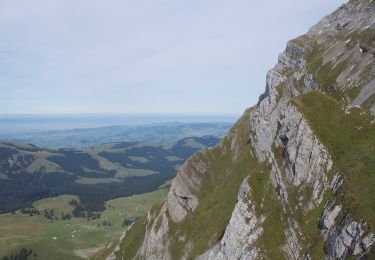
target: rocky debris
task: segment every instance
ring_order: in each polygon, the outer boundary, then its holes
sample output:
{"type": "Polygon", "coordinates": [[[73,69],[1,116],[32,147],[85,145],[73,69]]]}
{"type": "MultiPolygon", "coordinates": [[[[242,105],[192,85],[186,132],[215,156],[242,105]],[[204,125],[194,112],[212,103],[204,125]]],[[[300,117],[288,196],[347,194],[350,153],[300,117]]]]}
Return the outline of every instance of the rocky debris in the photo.
{"type": "Polygon", "coordinates": [[[256,242],[263,232],[262,224],[265,220],[265,216],[256,217],[255,207],[251,200],[251,190],[246,177],[241,186],[238,195],[237,203],[223,237],[218,245],[201,255],[198,259],[241,259],[253,259],[257,258],[258,250],[256,246],[256,242]]]}

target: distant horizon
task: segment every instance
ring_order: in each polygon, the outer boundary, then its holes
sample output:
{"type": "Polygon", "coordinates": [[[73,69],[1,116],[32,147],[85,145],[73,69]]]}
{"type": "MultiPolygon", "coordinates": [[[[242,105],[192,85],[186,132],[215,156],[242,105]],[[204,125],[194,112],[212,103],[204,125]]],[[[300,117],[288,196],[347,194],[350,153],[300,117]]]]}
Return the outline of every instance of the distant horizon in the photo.
{"type": "Polygon", "coordinates": [[[180,123],[233,123],[240,118],[240,115],[218,115],[190,114],[105,114],[34,114],[4,115],[0,115],[0,138],[10,138],[19,134],[42,132],[65,130],[88,129],[100,128],[104,127],[142,125],[157,124],[180,123]]]}
{"type": "Polygon", "coordinates": [[[185,113],[181,112],[177,113],[166,113],[168,112],[162,113],[164,112],[158,113],[106,113],[94,112],[86,113],[82,113],[76,112],[78,113],[0,113],[0,117],[3,116],[198,116],[196,117],[203,116],[241,116],[241,114],[239,113],[185,113]]]}

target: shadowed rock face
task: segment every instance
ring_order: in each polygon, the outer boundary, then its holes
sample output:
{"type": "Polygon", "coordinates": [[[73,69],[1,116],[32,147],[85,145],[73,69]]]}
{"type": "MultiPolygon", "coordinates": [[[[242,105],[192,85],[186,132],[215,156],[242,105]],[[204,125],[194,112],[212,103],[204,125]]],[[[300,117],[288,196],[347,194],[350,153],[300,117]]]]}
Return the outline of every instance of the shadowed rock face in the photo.
{"type": "Polygon", "coordinates": [[[185,218],[189,211],[194,211],[199,202],[197,196],[193,193],[200,188],[201,180],[200,175],[205,173],[207,171],[207,167],[203,161],[199,159],[196,155],[193,155],[181,168],[178,174],[172,183],[166,202],[169,214],[171,218],[174,222],[180,222],[185,218]]]}
{"type": "MultiPolygon", "coordinates": [[[[367,115],[371,119],[375,101],[375,87],[373,83],[375,78],[375,61],[372,50],[375,38],[371,36],[375,31],[375,1],[362,0],[350,2],[324,18],[305,35],[289,42],[284,53],[280,54],[277,65],[267,73],[265,93],[261,96],[257,105],[247,111],[227,136],[218,146],[191,157],[179,171],[171,186],[167,200],[160,211],[147,228],[146,237],[139,245],[139,250],[133,257],[144,259],[185,259],[189,258],[208,259],[298,259],[344,259],[349,256],[359,257],[374,253],[370,251],[375,241],[374,228],[368,224],[374,222],[375,215],[355,215],[350,202],[340,199],[351,181],[338,165],[338,155],[329,140],[313,127],[311,115],[304,112],[311,105],[310,97],[319,97],[340,108],[339,116],[353,114],[354,105],[361,106],[360,115],[367,115]],[[232,209],[220,236],[203,228],[200,238],[191,233],[185,223],[195,223],[194,219],[201,221],[203,214],[209,214],[212,206],[202,194],[215,194],[220,187],[209,185],[212,179],[221,172],[219,184],[231,181],[235,170],[249,172],[236,186],[237,199],[233,201],[232,209]],[[264,165],[260,173],[253,169],[264,165]],[[364,44],[370,49],[366,52],[361,47],[364,44]],[[202,236],[208,237],[202,247],[202,236]],[[152,247],[148,241],[154,241],[152,247]],[[206,207],[203,212],[200,207],[206,207]],[[230,160],[223,161],[229,156],[230,160]]],[[[374,156],[368,155],[365,160],[373,162],[374,156]]],[[[352,132],[361,130],[353,126],[352,132]]],[[[373,124],[368,131],[375,131],[373,124]]],[[[122,244],[127,244],[126,237],[122,244]]],[[[223,209],[228,205],[222,204],[223,209]]]]}

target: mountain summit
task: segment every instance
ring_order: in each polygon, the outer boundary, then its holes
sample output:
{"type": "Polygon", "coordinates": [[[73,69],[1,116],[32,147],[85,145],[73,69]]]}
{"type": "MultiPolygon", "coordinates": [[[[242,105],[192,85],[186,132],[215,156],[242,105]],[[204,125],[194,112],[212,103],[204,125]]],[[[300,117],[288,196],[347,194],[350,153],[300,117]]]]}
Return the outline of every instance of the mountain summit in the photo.
{"type": "Polygon", "coordinates": [[[137,221],[129,228],[117,248],[107,259],[342,259],[351,258],[374,259],[375,227],[375,16],[375,0],[353,0],[324,18],[304,35],[288,42],[286,49],[279,57],[276,66],[267,73],[266,88],[257,105],[248,109],[219,145],[195,154],[181,167],[171,186],[167,199],[163,204],[155,206],[144,218],[137,221]]]}

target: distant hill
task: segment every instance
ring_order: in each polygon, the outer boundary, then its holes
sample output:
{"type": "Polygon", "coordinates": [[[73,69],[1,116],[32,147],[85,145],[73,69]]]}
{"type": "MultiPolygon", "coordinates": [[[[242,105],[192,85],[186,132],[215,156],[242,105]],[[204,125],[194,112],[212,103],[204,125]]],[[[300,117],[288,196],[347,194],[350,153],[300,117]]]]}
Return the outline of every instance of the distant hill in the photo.
{"type": "Polygon", "coordinates": [[[46,197],[62,194],[71,194],[78,195],[87,210],[97,211],[103,209],[103,202],[116,197],[127,196],[142,193],[156,189],[167,180],[174,177],[179,166],[193,153],[210,146],[214,146],[220,139],[212,136],[205,137],[189,137],[170,144],[159,144],[139,142],[124,142],[103,144],[92,148],[82,149],[44,149],[34,145],[15,142],[0,142],[0,213],[9,212],[24,207],[30,206],[33,201],[46,197]]]}
{"type": "Polygon", "coordinates": [[[212,136],[222,138],[228,130],[232,127],[232,123],[223,122],[215,123],[175,123],[146,124],[140,125],[127,125],[93,128],[65,130],[24,133],[4,134],[0,136],[0,140],[7,140],[25,143],[31,143],[40,147],[57,149],[60,148],[85,148],[113,142],[146,142],[163,143],[165,144],[175,142],[186,137],[195,136],[193,137],[212,136]]]}

